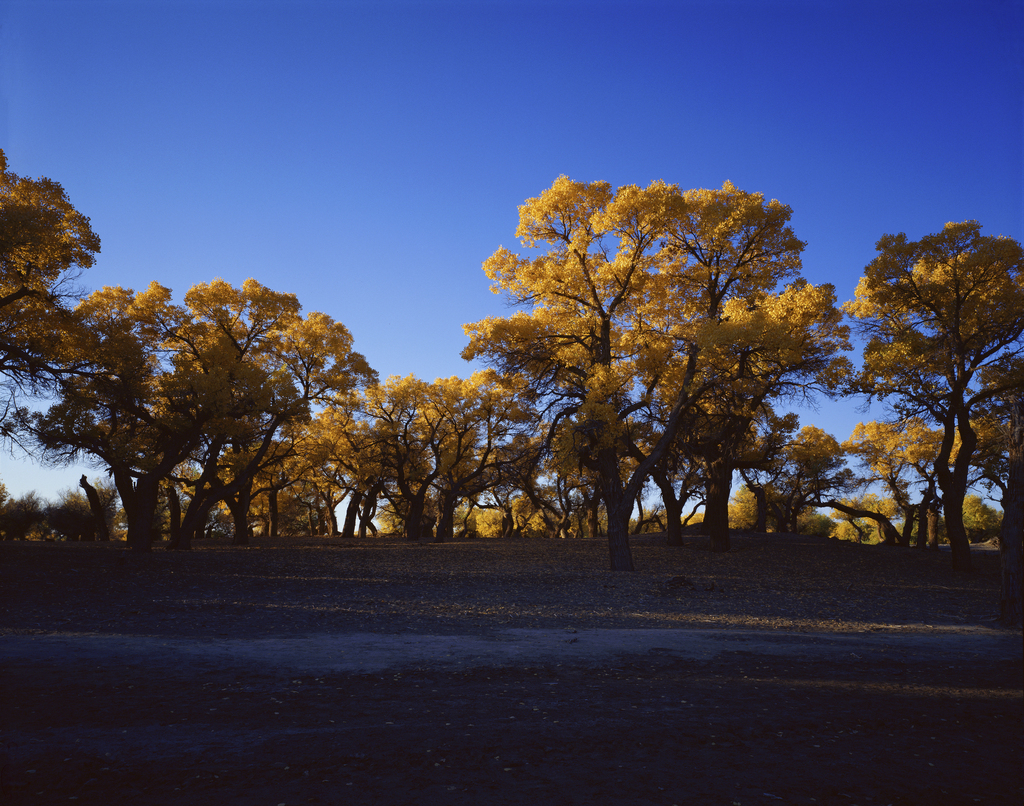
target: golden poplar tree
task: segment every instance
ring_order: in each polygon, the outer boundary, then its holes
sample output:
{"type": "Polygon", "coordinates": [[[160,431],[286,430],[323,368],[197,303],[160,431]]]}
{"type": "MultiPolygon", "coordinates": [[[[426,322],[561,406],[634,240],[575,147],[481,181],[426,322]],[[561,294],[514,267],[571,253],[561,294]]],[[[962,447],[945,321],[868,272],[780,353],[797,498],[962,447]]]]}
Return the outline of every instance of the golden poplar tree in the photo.
{"type": "Polygon", "coordinates": [[[66,359],[61,353],[61,345],[73,336],[69,331],[73,324],[68,314],[68,303],[76,297],[75,280],[82,271],[91,267],[100,248],[100,240],[91,228],[89,219],[75,209],[61,185],[49,178],[29,179],[9,172],[4,152],[0,149],[0,388],[7,399],[0,404],[0,433],[9,435],[10,415],[16,406],[16,393],[21,390],[37,389],[53,379],[62,369],[66,359]]]}
{"type": "Polygon", "coordinates": [[[966,571],[972,567],[968,538],[963,523],[963,505],[978,437],[970,419],[988,401],[1018,392],[1024,387],[1024,254],[1018,242],[1003,236],[982,236],[979,222],[947,223],[941,231],[911,242],[905,234],[883,236],[877,243],[877,255],[868,265],[856,291],[856,299],[846,305],[868,340],[856,389],[871,398],[886,399],[900,419],[920,415],[938,424],[944,435],[935,463],[954,568],[966,571]]]}
{"type": "MultiPolygon", "coordinates": [[[[830,286],[812,287],[797,278],[803,244],[788,227],[790,208],[726,184],[719,190],[682,191],[663,182],[612,189],[606,182],[578,183],[561,176],[550,189],[520,206],[517,234],[528,253],[522,256],[502,247],[483,264],[494,289],[522,311],[465,326],[471,342],[463,357],[484,359],[501,372],[522,376],[546,409],[551,447],[596,474],[607,512],[610,562],[612,570],[633,570],[627,530],[635,499],[674,438],[684,414],[713,389],[738,384],[751,386],[757,396],[767,375],[787,366],[809,378],[829,371],[829,360],[819,365],[801,364],[808,352],[825,356],[846,343],[830,286]],[[650,410],[656,398],[661,411],[654,436],[642,447],[631,434],[631,422],[652,418],[650,410]]],[[[727,488],[719,521],[719,547],[727,547],[727,488]]],[[[778,374],[765,395],[782,392],[778,374]]]]}

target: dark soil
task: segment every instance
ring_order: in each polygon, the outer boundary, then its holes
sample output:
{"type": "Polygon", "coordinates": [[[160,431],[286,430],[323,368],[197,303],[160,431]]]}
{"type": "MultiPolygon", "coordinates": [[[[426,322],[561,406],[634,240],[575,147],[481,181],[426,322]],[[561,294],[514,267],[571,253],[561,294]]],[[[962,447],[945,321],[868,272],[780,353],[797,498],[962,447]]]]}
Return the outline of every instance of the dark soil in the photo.
{"type": "Polygon", "coordinates": [[[348,542],[320,539],[264,541],[247,550],[202,542],[193,552],[133,556],[116,544],[0,544],[0,729],[8,757],[1,781],[6,804],[191,804],[638,804],[1014,804],[1022,803],[1022,634],[998,628],[998,554],[975,552],[976,573],[957,576],[942,553],[849,544],[807,537],[740,535],[729,554],[712,554],[696,539],[680,550],[646,537],[633,541],[636,574],[607,573],[607,549],[601,541],[475,541],[425,547],[388,539],[348,542]],[[372,670],[289,659],[288,647],[319,636],[339,641],[366,633],[378,635],[382,649],[372,670]],[[522,655],[515,660],[451,659],[457,639],[507,645],[527,629],[583,652],[562,658],[522,655]],[[402,654],[401,641],[436,635],[437,654],[402,654]],[[666,638],[657,650],[629,639],[654,630],[666,638]],[[683,649],[710,637],[722,648],[703,654],[683,649]],[[210,653],[228,645],[252,647],[232,655],[210,653]]]}

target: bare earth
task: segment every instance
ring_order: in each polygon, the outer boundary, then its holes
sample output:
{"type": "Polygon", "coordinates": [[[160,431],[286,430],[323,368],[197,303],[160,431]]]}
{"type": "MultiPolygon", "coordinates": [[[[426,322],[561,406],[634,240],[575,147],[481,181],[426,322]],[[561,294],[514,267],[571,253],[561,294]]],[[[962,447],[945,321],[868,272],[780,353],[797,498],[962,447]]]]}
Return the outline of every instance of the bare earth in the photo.
{"type": "Polygon", "coordinates": [[[343,542],[336,539],[266,540],[247,550],[206,543],[193,552],[133,556],[117,545],[0,544],[0,753],[7,752],[0,789],[9,804],[439,804],[1014,804],[1022,803],[1022,634],[998,628],[998,555],[976,551],[976,574],[953,575],[946,556],[910,549],[859,546],[803,536],[740,535],[729,555],[711,554],[697,537],[678,550],[648,536],[633,541],[636,574],[611,574],[603,541],[472,541],[422,547],[391,539],[343,542]]]}

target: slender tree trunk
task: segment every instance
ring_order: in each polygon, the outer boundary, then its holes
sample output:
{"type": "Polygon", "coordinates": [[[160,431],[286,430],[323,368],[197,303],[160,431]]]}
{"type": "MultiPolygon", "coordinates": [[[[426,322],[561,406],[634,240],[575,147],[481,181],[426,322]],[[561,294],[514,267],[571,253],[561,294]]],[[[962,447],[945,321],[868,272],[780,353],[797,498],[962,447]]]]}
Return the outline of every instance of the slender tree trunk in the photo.
{"type": "Polygon", "coordinates": [[[679,547],[683,545],[681,518],[684,504],[675,493],[674,485],[664,473],[658,472],[653,475],[655,482],[658,486],[661,493],[666,512],[666,545],[679,547]]]}
{"type": "Polygon", "coordinates": [[[728,505],[730,495],[732,468],[726,456],[719,454],[706,459],[707,474],[706,485],[705,514],[704,522],[709,536],[710,547],[713,552],[729,552],[730,546],[728,505]]]}
{"type": "Polygon", "coordinates": [[[908,505],[904,507],[904,523],[899,543],[901,546],[910,547],[912,540],[912,535],[917,508],[908,505]]]}
{"type": "Polygon", "coordinates": [[[663,497],[663,501],[666,509],[666,541],[667,545],[677,547],[683,546],[682,529],[682,522],[683,502],[673,496],[671,501],[663,497]]]}
{"type": "Polygon", "coordinates": [[[929,505],[927,513],[927,548],[934,551],[939,551],[939,509],[936,501],[933,499],[929,505]]]}
{"type": "Polygon", "coordinates": [[[180,532],[182,515],[180,499],[173,482],[168,482],[166,487],[168,508],[169,512],[169,535],[171,542],[177,541],[180,532]]]}
{"type": "Polygon", "coordinates": [[[381,487],[381,483],[375,483],[367,490],[360,514],[359,535],[361,539],[366,537],[367,529],[371,529],[376,536],[376,529],[372,521],[376,511],[377,502],[381,487]]]}
{"type": "Polygon", "coordinates": [[[764,488],[760,486],[755,486],[747,485],[755,497],[756,509],[756,520],[753,531],[762,534],[767,532],[768,505],[767,500],[767,494],[764,488]]]}
{"type": "Polygon", "coordinates": [[[929,500],[926,493],[918,507],[916,520],[917,524],[917,533],[916,548],[927,548],[927,520],[928,516],[929,500]]]}
{"type": "Polygon", "coordinates": [[[646,515],[643,506],[642,499],[643,489],[642,486],[636,497],[635,502],[637,513],[637,520],[635,529],[633,530],[633,534],[637,535],[641,534],[646,521],[646,515]]]}
{"type": "Polygon", "coordinates": [[[1008,474],[1005,494],[1002,499],[1003,517],[999,541],[1001,566],[1001,599],[1000,606],[1002,623],[1007,627],[1022,628],[1022,578],[1024,574],[1024,395],[1010,400],[1010,415],[1008,449],[1008,474]]]}
{"type": "Polygon", "coordinates": [[[601,500],[599,496],[595,495],[587,499],[586,504],[587,528],[589,538],[597,538],[600,534],[600,521],[599,517],[601,500]]]}
{"type": "Polygon", "coordinates": [[[274,487],[267,492],[268,500],[269,529],[270,537],[275,538],[279,536],[279,508],[278,495],[279,491],[274,487]]]}

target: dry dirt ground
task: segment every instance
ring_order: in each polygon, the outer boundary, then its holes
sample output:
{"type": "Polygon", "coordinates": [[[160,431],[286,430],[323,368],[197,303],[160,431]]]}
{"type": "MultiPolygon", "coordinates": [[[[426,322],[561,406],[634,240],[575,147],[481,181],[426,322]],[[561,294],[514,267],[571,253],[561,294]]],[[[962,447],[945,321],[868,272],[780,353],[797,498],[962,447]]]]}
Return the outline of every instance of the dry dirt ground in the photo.
{"type": "Polygon", "coordinates": [[[1022,801],[1022,634],[998,628],[998,556],[977,551],[974,575],[955,575],[942,554],[781,535],[740,535],[729,554],[711,554],[697,537],[675,550],[648,536],[632,541],[637,573],[610,574],[602,541],[471,541],[425,547],[387,538],[349,542],[323,538],[258,542],[247,550],[202,542],[193,552],[133,556],[117,545],[0,543],[0,744],[3,802],[13,804],[401,804],[862,804],[1014,804],[1022,801]]]}

